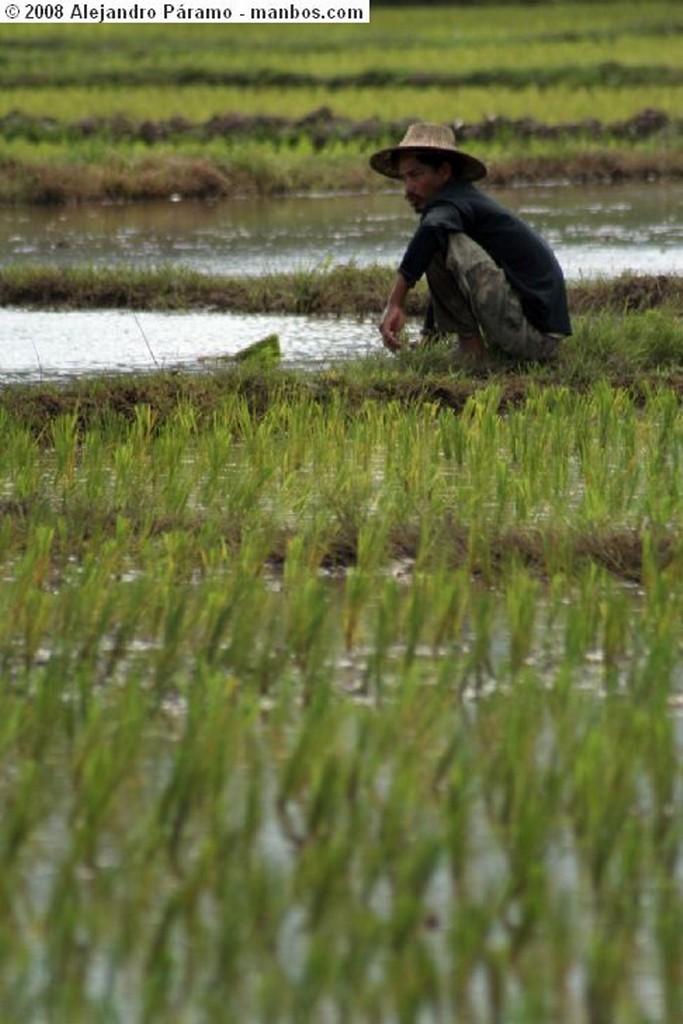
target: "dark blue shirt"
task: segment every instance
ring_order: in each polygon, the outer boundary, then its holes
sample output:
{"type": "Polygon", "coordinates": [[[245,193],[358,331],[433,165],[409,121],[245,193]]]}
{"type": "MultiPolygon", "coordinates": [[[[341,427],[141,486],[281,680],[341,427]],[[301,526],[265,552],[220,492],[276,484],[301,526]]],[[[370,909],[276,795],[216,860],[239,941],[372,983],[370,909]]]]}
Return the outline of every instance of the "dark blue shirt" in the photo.
{"type": "Polygon", "coordinates": [[[501,269],[519,297],[527,320],[538,329],[546,333],[569,335],[571,330],[564,277],[560,266],[550,246],[522,220],[469,182],[451,181],[426,203],[421,215],[421,222],[406,251],[398,270],[411,287],[425,273],[433,257],[439,252],[445,253],[450,232],[463,232],[484,249],[501,269]]]}

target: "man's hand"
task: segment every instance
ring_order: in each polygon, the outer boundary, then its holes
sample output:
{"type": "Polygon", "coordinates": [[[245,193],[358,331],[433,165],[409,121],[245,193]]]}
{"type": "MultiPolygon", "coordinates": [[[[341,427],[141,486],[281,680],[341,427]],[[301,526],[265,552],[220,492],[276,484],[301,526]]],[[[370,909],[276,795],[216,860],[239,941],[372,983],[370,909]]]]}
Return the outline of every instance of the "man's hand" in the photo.
{"type": "Polygon", "coordinates": [[[400,350],[403,346],[400,336],[405,324],[405,315],[403,311],[399,306],[393,305],[387,305],[383,313],[379,328],[383,341],[384,345],[393,352],[400,350]]]}
{"type": "Polygon", "coordinates": [[[379,329],[385,346],[395,353],[404,346],[400,336],[405,324],[405,315],[402,307],[409,288],[408,284],[399,272],[396,277],[379,325],[379,329]]]}

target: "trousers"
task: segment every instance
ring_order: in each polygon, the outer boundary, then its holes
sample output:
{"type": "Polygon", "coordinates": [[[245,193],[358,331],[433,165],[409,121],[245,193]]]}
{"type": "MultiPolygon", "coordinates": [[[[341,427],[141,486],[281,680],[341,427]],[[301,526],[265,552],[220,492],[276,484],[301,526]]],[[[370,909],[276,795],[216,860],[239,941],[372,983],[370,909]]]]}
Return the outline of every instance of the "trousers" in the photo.
{"type": "Polygon", "coordinates": [[[545,362],[555,358],[561,339],[561,335],[545,334],[529,323],[524,314],[520,300],[503,272],[483,248],[462,232],[451,232],[447,252],[433,257],[426,274],[432,303],[435,333],[440,334],[457,334],[466,338],[480,334],[489,349],[497,349],[511,358],[545,362]]]}

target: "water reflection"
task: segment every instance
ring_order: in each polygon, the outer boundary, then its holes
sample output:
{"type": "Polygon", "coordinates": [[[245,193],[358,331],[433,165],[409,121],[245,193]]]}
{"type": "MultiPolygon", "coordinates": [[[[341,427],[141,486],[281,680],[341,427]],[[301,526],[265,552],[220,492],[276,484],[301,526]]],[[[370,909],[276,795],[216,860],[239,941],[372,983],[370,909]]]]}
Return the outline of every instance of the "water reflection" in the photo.
{"type": "MultiPolygon", "coordinates": [[[[240,275],[313,268],[325,263],[396,264],[416,219],[397,191],[389,194],[303,197],[263,200],[237,200],[212,203],[174,202],[46,208],[0,208],[0,262],[47,263],[68,266],[76,265],[153,267],[180,264],[205,273],[240,275]]],[[[611,276],[624,270],[670,273],[683,273],[683,183],[651,184],[641,185],[579,187],[567,186],[539,186],[490,191],[506,205],[517,211],[548,239],[558,254],[568,278],[611,276]]]]}

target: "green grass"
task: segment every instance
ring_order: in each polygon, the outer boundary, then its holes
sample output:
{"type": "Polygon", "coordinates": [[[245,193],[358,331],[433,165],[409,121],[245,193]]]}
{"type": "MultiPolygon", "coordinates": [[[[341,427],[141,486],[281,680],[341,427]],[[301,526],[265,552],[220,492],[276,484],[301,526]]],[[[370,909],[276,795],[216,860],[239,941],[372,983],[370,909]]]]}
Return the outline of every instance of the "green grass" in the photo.
{"type": "MultiPolygon", "coordinates": [[[[50,265],[10,264],[0,268],[0,303],[31,308],[75,309],[120,308],[170,310],[210,309],[240,312],[270,312],[339,315],[376,315],[380,310],[387,290],[393,279],[393,269],[377,265],[362,268],[349,263],[307,270],[240,277],[206,274],[183,267],[165,267],[157,269],[82,267],[64,268],[50,265]]],[[[683,282],[679,275],[650,275],[625,272],[617,277],[569,283],[568,291],[572,312],[579,314],[631,313],[663,308],[678,313],[683,307],[683,282]]],[[[424,316],[428,295],[425,284],[420,284],[408,297],[406,309],[411,316],[424,316]]],[[[669,326],[675,331],[675,319],[669,326]]]]}
{"type": "MultiPolygon", "coordinates": [[[[377,146],[339,140],[326,145],[324,151],[314,156],[315,143],[308,137],[290,144],[262,142],[216,141],[205,146],[181,144],[147,151],[143,143],[118,146],[100,140],[67,148],[46,143],[35,146],[22,140],[9,146],[15,157],[0,166],[0,195],[6,203],[32,203],[56,205],[84,202],[118,202],[169,199],[232,199],[247,196],[267,197],[322,192],[366,192],[386,189],[386,183],[369,168],[367,156],[377,146]]],[[[683,157],[676,135],[657,135],[629,145],[627,151],[617,140],[595,141],[583,145],[575,139],[532,140],[518,157],[504,139],[487,144],[475,144],[478,155],[488,162],[488,182],[496,186],[539,181],[594,183],[665,181],[682,177],[683,157]]]]}

